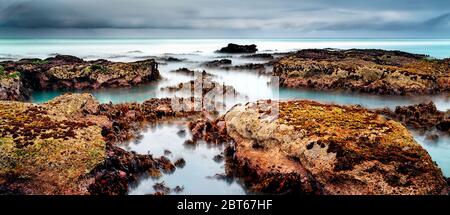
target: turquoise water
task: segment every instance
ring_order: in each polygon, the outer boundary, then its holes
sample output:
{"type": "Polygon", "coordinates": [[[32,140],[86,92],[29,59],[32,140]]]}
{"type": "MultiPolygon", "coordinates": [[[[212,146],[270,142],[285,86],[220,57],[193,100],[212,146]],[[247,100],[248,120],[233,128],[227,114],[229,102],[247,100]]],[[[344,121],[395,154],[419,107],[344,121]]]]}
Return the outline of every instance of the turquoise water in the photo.
{"type": "Polygon", "coordinates": [[[86,59],[105,58],[113,60],[130,60],[147,56],[166,54],[192,54],[207,55],[231,42],[244,44],[248,44],[252,43],[257,44],[260,51],[276,51],[281,52],[309,48],[340,48],[344,49],[353,48],[376,48],[392,50],[400,50],[415,53],[426,54],[438,58],[445,58],[450,57],[450,39],[250,39],[159,39],[112,39],[106,40],[92,39],[0,39],[0,59],[17,59],[27,57],[35,57],[44,58],[56,54],[69,54],[78,56],[86,59]]]}
{"type": "MultiPolygon", "coordinates": [[[[219,69],[211,69],[202,67],[200,63],[220,58],[228,58],[232,60],[234,65],[249,63],[261,63],[261,60],[242,58],[238,55],[223,55],[213,52],[231,42],[245,44],[255,43],[261,52],[268,53],[290,51],[307,48],[373,48],[404,51],[429,55],[436,58],[445,58],[450,57],[450,40],[441,40],[413,39],[404,40],[394,39],[379,40],[371,39],[338,39],[334,40],[316,39],[303,39],[227,40],[162,40],[152,39],[150,40],[0,40],[0,60],[13,60],[32,57],[44,58],[58,54],[68,54],[78,56],[88,60],[101,58],[116,61],[132,61],[149,58],[170,56],[185,59],[183,62],[171,62],[159,65],[159,69],[163,79],[156,82],[129,88],[125,88],[77,91],[91,93],[102,103],[142,102],[151,98],[182,96],[177,94],[161,91],[162,87],[175,85],[181,82],[186,82],[194,78],[186,75],[176,74],[170,71],[183,67],[199,71],[204,70],[215,75],[213,80],[231,86],[246,97],[231,101],[226,104],[228,108],[235,104],[262,99],[309,99],[327,103],[344,104],[358,104],[368,108],[394,107],[400,105],[408,105],[423,102],[433,101],[439,109],[445,111],[450,109],[450,95],[404,97],[380,96],[339,92],[323,92],[311,90],[278,88],[267,83],[277,81],[268,75],[262,75],[249,71],[227,71],[219,69]]],[[[163,181],[171,187],[184,185],[185,189],[181,194],[245,194],[243,188],[235,182],[211,179],[211,175],[224,173],[223,164],[212,161],[212,157],[223,149],[219,147],[209,147],[205,144],[199,146],[194,150],[183,147],[182,143],[186,137],[179,137],[175,134],[178,127],[171,125],[163,125],[159,127],[153,127],[142,133],[143,138],[124,146],[125,148],[142,153],[150,152],[159,156],[165,148],[173,151],[173,160],[178,156],[184,156],[187,162],[185,168],[176,171],[171,175],[166,175],[157,180],[146,178],[142,180],[130,190],[130,194],[145,194],[152,193],[152,187],[154,183],[163,181]]],[[[414,133],[415,140],[426,149],[441,168],[446,176],[450,176],[450,138],[444,135],[436,142],[427,141],[423,135],[414,133]]],[[[45,102],[68,91],[42,91],[33,93],[31,101],[39,103],[45,102]]]]}

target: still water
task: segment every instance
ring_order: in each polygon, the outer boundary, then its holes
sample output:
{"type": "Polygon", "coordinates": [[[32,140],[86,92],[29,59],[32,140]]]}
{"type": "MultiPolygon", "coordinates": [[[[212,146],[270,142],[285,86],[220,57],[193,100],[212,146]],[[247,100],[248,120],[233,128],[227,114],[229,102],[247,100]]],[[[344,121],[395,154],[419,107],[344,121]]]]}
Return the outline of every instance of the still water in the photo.
{"type": "Polygon", "coordinates": [[[184,144],[184,142],[192,137],[185,125],[175,123],[154,125],[148,128],[141,139],[123,145],[124,149],[134,151],[138,153],[145,154],[149,152],[156,158],[164,155],[173,162],[178,159],[182,158],[186,161],[186,165],[182,168],[177,168],[174,173],[164,175],[156,180],[146,176],[135,185],[131,186],[129,194],[133,195],[150,194],[154,193],[153,185],[156,183],[162,183],[171,188],[178,186],[183,187],[183,191],[178,193],[174,192],[170,194],[180,194],[229,195],[233,194],[237,195],[246,193],[242,186],[232,179],[223,177],[225,172],[225,161],[214,160],[214,157],[222,153],[224,149],[224,145],[218,145],[208,144],[201,142],[194,146],[184,144]],[[177,134],[181,129],[185,132],[183,135],[177,134]]]}
{"type": "MultiPolygon", "coordinates": [[[[239,55],[224,55],[213,52],[231,42],[245,44],[253,43],[257,45],[261,53],[285,52],[305,48],[376,48],[392,50],[399,50],[429,55],[436,58],[445,58],[450,57],[450,40],[376,40],[368,39],[352,40],[348,39],[332,40],[295,39],[273,40],[153,40],[0,40],[0,60],[14,60],[27,57],[35,57],[44,58],[58,54],[69,54],[78,56],[88,60],[102,58],[114,61],[132,61],[157,57],[161,58],[170,56],[183,59],[183,62],[170,62],[159,65],[159,69],[163,79],[157,82],[129,88],[93,90],[82,91],[91,93],[102,103],[142,102],[151,98],[171,97],[175,94],[165,91],[160,91],[162,87],[174,85],[194,79],[196,77],[175,73],[171,71],[184,67],[200,71],[205,70],[209,73],[214,74],[213,80],[233,87],[245,97],[227,103],[228,108],[234,104],[261,99],[309,99],[327,103],[344,104],[358,104],[368,108],[379,108],[413,104],[424,102],[433,101],[439,109],[445,111],[450,109],[450,99],[448,95],[415,97],[387,97],[371,95],[339,92],[321,92],[312,90],[279,88],[267,83],[273,81],[273,77],[249,71],[229,71],[218,69],[204,68],[201,64],[206,61],[224,58],[231,59],[234,65],[249,63],[261,63],[261,60],[243,58],[239,55]]],[[[150,153],[157,157],[163,155],[166,149],[173,153],[168,157],[172,160],[183,157],[186,161],[186,166],[170,175],[165,175],[159,179],[144,178],[130,190],[129,194],[147,194],[155,192],[152,187],[156,182],[163,182],[170,187],[184,186],[184,190],[179,194],[245,194],[245,190],[237,182],[213,177],[224,173],[224,163],[213,161],[213,157],[221,152],[223,146],[213,146],[206,144],[200,144],[194,149],[184,146],[183,142],[189,137],[189,133],[182,137],[177,135],[178,130],[185,129],[182,124],[165,124],[150,127],[144,132],[142,138],[122,147],[140,153],[150,153]]],[[[441,168],[446,176],[450,177],[450,138],[446,136],[440,137],[438,141],[434,142],[427,141],[424,135],[413,133],[416,140],[429,152],[433,159],[441,168]]],[[[33,93],[31,102],[43,103],[67,91],[42,91],[33,93]]]]}

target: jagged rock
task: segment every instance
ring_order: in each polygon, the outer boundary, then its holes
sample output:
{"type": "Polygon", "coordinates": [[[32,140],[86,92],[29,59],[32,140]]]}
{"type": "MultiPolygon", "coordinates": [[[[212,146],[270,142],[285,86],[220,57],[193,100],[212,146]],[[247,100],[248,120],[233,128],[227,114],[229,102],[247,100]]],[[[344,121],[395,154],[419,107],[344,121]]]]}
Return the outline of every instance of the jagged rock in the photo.
{"type": "Polygon", "coordinates": [[[194,74],[195,76],[195,71],[191,70],[190,70],[187,68],[179,68],[179,69],[172,71],[176,73],[180,73],[193,76],[194,74]]]}
{"type": "Polygon", "coordinates": [[[434,59],[430,59],[424,55],[419,55],[396,51],[374,50],[362,50],[358,49],[344,50],[310,49],[306,50],[302,50],[279,59],[274,65],[273,71],[274,75],[279,76],[281,86],[288,87],[299,88],[303,87],[324,90],[345,90],[377,94],[401,95],[422,94],[430,94],[450,91],[450,78],[449,74],[450,68],[449,59],[440,60],[434,59]]]}
{"type": "Polygon", "coordinates": [[[164,182],[160,182],[162,183],[155,183],[155,185],[153,185],[154,190],[158,193],[161,194],[165,195],[169,194],[171,190],[170,188],[166,186],[164,182]]]}
{"type": "Polygon", "coordinates": [[[128,191],[128,185],[130,181],[136,181],[138,175],[147,172],[151,172],[160,174],[161,165],[157,159],[153,159],[151,155],[140,155],[126,151],[118,147],[108,143],[106,149],[107,156],[104,162],[96,167],[89,175],[94,180],[88,187],[89,194],[102,195],[125,195],[128,191]]]}
{"type": "Polygon", "coordinates": [[[439,122],[436,126],[437,129],[443,131],[450,132],[450,117],[449,119],[450,113],[449,115],[447,111],[447,119],[445,119],[439,122]]]}
{"type": "Polygon", "coordinates": [[[415,105],[405,106],[397,106],[394,111],[387,108],[379,110],[376,110],[376,112],[401,122],[405,125],[409,127],[423,131],[430,131],[436,128],[441,131],[450,133],[450,127],[448,122],[450,122],[450,112],[446,113],[438,110],[433,102],[423,103],[415,105]]]}
{"type": "Polygon", "coordinates": [[[230,43],[226,46],[228,47],[224,47],[217,51],[220,53],[227,53],[231,54],[238,53],[256,53],[254,52],[258,51],[257,46],[253,44],[251,45],[241,45],[230,43]]]}
{"type": "Polygon", "coordinates": [[[254,63],[247,63],[249,64],[237,65],[231,66],[227,66],[221,67],[222,69],[229,70],[251,70],[256,71],[260,73],[266,73],[266,68],[264,64],[254,63]]]}
{"type": "Polygon", "coordinates": [[[181,62],[184,60],[182,59],[177,58],[173,57],[168,57],[164,59],[165,61],[170,62],[181,62]]]}
{"type": "Polygon", "coordinates": [[[224,160],[224,156],[220,154],[215,156],[214,155],[213,160],[218,163],[219,163],[223,161],[224,160]]]}
{"type": "Polygon", "coordinates": [[[222,118],[218,118],[218,119],[212,121],[207,119],[197,119],[199,120],[189,122],[188,126],[191,131],[193,138],[194,142],[200,139],[202,139],[209,143],[219,144],[228,142],[229,138],[227,134],[226,126],[222,118]]]}
{"type": "Polygon", "coordinates": [[[164,98],[158,99],[154,98],[149,100],[148,100],[141,104],[137,103],[111,104],[101,104],[99,108],[99,115],[106,116],[111,123],[111,126],[104,127],[102,132],[109,142],[119,142],[129,140],[136,137],[139,130],[148,122],[155,122],[159,120],[167,119],[177,117],[183,117],[192,116],[198,114],[202,114],[195,107],[196,103],[190,99],[177,98],[164,98]],[[173,107],[173,103],[180,104],[181,107],[173,107]]]}
{"type": "Polygon", "coordinates": [[[261,53],[257,54],[245,55],[241,56],[244,58],[249,58],[264,59],[274,59],[274,56],[272,54],[266,53],[261,53]]]}
{"type": "Polygon", "coordinates": [[[180,68],[176,70],[171,71],[173,72],[186,75],[193,76],[206,76],[211,77],[216,76],[210,73],[207,73],[204,69],[202,72],[198,71],[190,70],[187,68],[180,68]]]}
{"type": "Polygon", "coordinates": [[[227,133],[236,142],[232,147],[233,154],[227,162],[237,176],[242,176],[254,191],[270,193],[358,194],[447,194],[449,188],[441,171],[432,160],[428,153],[417,143],[407,129],[399,123],[357,106],[347,106],[327,105],[309,101],[267,102],[261,101],[256,103],[234,106],[224,117],[227,133]]]}
{"type": "Polygon", "coordinates": [[[172,99],[151,99],[141,104],[134,103],[124,104],[99,104],[91,94],[65,94],[43,104],[35,104],[10,101],[0,101],[0,193],[45,194],[126,194],[129,183],[137,180],[138,175],[148,172],[151,177],[159,177],[161,172],[168,173],[175,171],[175,167],[165,156],[155,160],[151,155],[141,155],[123,150],[113,144],[135,137],[137,132],[148,122],[156,122],[165,118],[193,116],[200,113],[193,111],[177,110],[172,107],[172,99]]]}
{"type": "Polygon", "coordinates": [[[28,99],[29,98],[30,90],[25,87],[23,82],[22,77],[19,72],[15,71],[8,71],[8,72],[4,70],[3,66],[0,65],[0,100],[5,100],[24,101],[28,99]]]}
{"type": "Polygon", "coordinates": [[[83,111],[89,108],[84,105],[95,103],[89,94],[57,97],[53,102],[40,105],[8,101],[0,101],[0,185],[8,187],[15,187],[26,194],[86,194],[89,181],[82,176],[91,171],[105,159],[105,141],[101,133],[101,122],[107,121],[106,117],[92,115],[83,111]],[[63,106],[59,101],[67,102],[63,106]],[[14,180],[8,179],[13,176],[14,180]]]}
{"type": "Polygon", "coordinates": [[[179,168],[183,168],[186,164],[186,161],[182,158],[179,159],[174,162],[174,165],[179,168]]]}
{"type": "Polygon", "coordinates": [[[208,67],[217,68],[218,68],[225,65],[231,65],[232,63],[232,61],[228,59],[222,59],[218,60],[215,60],[206,62],[201,65],[208,67]]]}
{"type": "Polygon", "coordinates": [[[112,62],[106,60],[86,61],[73,56],[62,55],[58,55],[44,60],[38,59],[23,59],[15,62],[9,61],[0,63],[0,81],[0,98],[15,100],[26,100],[28,97],[27,91],[34,90],[75,89],[82,89],[91,88],[95,89],[107,87],[127,87],[159,79],[160,75],[157,68],[157,63],[153,60],[146,60],[128,63],[112,62]]]}
{"type": "Polygon", "coordinates": [[[173,192],[178,193],[185,191],[184,190],[184,186],[176,186],[173,190],[173,192]]]}

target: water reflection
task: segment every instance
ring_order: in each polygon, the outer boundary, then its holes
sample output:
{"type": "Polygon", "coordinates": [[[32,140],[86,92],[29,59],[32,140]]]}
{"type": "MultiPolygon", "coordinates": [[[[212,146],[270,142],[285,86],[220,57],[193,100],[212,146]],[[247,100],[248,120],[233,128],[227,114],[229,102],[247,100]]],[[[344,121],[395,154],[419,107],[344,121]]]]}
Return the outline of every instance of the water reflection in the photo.
{"type": "MultiPolygon", "coordinates": [[[[308,99],[322,102],[340,104],[357,104],[369,108],[379,108],[401,106],[433,101],[439,110],[445,111],[450,109],[450,95],[403,97],[370,95],[341,92],[319,91],[304,89],[289,89],[275,87],[267,84],[274,78],[269,75],[263,75],[248,71],[231,71],[201,67],[202,62],[223,58],[232,59],[234,65],[249,63],[261,63],[261,60],[242,58],[238,55],[226,56],[209,52],[200,52],[187,54],[164,54],[157,57],[165,57],[170,56],[186,60],[179,62],[171,62],[158,66],[163,79],[153,83],[127,88],[92,90],[80,91],[92,93],[101,103],[142,102],[151,98],[173,97],[175,93],[161,90],[161,88],[187,82],[196,78],[191,76],[177,73],[171,71],[184,67],[200,71],[204,70],[214,75],[213,80],[219,83],[233,86],[239,94],[246,95],[245,99],[229,100],[226,105],[230,107],[237,103],[243,103],[260,99],[308,99]]],[[[244,190],[234,182],[230,183],[221,180],[207,179],[208,176],[213,176],[218,173],[223,173],[223,163],[219,164],[212,161],[213,157],[222,151],[222,146],[213,147],[206,144],[201,144],[194,150],[182,146],[183,141],[190,137],[188,133],[186,137],[181,137],[176,135],[181,125],[164,125],[152,128],[143,134],[143,139],[128,145],[129,149],[142,153],[150,152],[155,155],[163,155],[163,150],[167,149],[172,151],[171,160],[176,159],[176,156],[183,156],[187,162],[186,167],[177,171],[172,175],[165,176],[157,181],[164,181],[171,187],[184,185],[185,189],[181,194],[245,194],[244,190]]],[[[450,138],[446,136],[442,137],[435,143],[430,143],[422,134],[414,134],[415,139],[423,146],[442,169],[446,176],[450,176],[450,138]]],[[[42,91],[33,93],[31,100],[38,103],[47,101],[66,92],[64,91],[42,91]]],[[[132,194],[145,194],[154,192],[152,187],[155,181],[151,179],[145,179],[129,192],[132,194]]],[[[131,55],[138,55],[143,53],[135,52],[131,55]]],[[[127,62],[135,58],[126,58],[127,62]]]]}
{"type": "Polygon", "coordinates": [[[127,150],[134,151],[140,154],[152,153],[154,157],[167,156],[172,162],[182,157],[186,161],[186,165],[182,168],[178,168],[174,173],[164,175],[158,179],[147,177],[142,178],[139,182],[131,187],[129,194],[134,195],[151,194],[155,192],[153,185],[164,182],[165,185],[171,188],[178,186],[184,188],[180,193],[174,192],[170,194],[199,194],[222,195],[232,194],[234,195],[245,194],[244,188],[238,183],[232,179],[226,177],[222,177],[225,173],[224,165],[223,161],[218,162],[214,161],[214,157],[222,153],[224,148],[224,145],[214,145],[201,142],[194,147],[184,145],[185,141],[191,138],[191,135],[184,123],[166,123],[150,126],[139,140],[125,144],[122,147],[127,150]]]}

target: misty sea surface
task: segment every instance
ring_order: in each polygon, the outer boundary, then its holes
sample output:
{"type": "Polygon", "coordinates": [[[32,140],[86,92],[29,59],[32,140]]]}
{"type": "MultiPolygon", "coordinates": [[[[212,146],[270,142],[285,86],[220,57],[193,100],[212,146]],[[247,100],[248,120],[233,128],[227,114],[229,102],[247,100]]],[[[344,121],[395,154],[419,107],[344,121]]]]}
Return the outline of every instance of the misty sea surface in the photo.
{"type": "MultiPolygon", "coordinates": [[[[232,65],[240,65],[248,63],[266,63],[267,60],[244,58],[240,55],[219,54],[214,52],[229,43],[248,44],[256,44],[260,53],[280,53],[309,48],[329,48],[344,49],[357,48],[399,50],[419,54],[424,54],[441,59],[450,57],[450,40],[446,39],[75,39],[0,39],[0,61],[13,60],[24,58],[46,58],[60,54],[72,55],[88,60],[103,59],[128,62],[154,58],[160,63],[158,67],[162,77],[160,81],[129,88],[123,88],[76,91],[37,91],[32,94],[31,102],[44,103],[65,92],[90,92],[102,103],[142,102],[151,98],[171,97],[177,94],[161,90],[161,88],[196,79],[196,77],[172,72],[174,70],[185,67],[191,70],[205,71],[214,75],[212,80],[233,86],[243,97],[227,100],[227,109],[238,103],[243,103],[260,99],[308,99],[326,103],[345,104],[355,104],[370,108],[380,108],[414,104],[433,101],[439,110],[446,111],[450,109],[450,95],[402,97],[390,96],[381,96],[343,92],[329,92],[301,89],[289,89],[276,87],[276,79],[270,75],[262,74],[252,71],[239,71],[207,68],[201,65],[203,62],[226,58],[232,60],[232,65]],[[168,57],[182,58],[183,62],[167,62],[163,60],[168,57]]],[[[186,160],[186,166],[158,179],[145,177],[130,188],[129,194],[149,194],[154,192],[153,185],[157,182],[164,182],[168,187],[183,186],[184,190],[178,194],[246,194],[245,190],[237,181],[220,178],[225,172],[224,162],[215,162],[212,158],[223,150],[222,146],[211,146],[201,142],[195,149],[187,147],[182,143],[191,135],[188,131],[185,136],[178,136],[177,132],[186,128],[181,124],[163,124],[151,126],[142,133],[142,138],[123,145],[124,149],[144,154],[149,153],[157,157],[163,155],[165,150],[171,151],[169,158],[172,162],[181,157],[186,160]]],[[[450,137],[442,136],[436,141],[428,141],[423,134],[412,132],[416,140],[427,150],[446,176],[450,178],[450,137]]]]}

